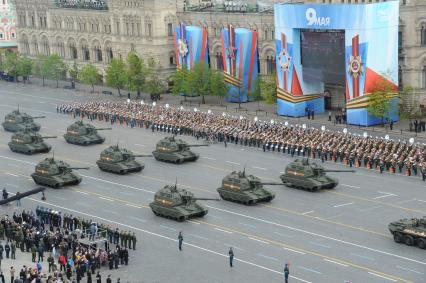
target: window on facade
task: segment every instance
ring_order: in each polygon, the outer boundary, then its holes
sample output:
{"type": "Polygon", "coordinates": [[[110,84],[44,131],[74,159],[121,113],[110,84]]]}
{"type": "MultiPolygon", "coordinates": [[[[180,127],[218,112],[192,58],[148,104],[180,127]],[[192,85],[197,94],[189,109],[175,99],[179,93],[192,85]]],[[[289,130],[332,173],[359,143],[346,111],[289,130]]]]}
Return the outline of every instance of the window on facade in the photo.
{"type": "Polygon", "coordinates": [[[420,31],[420,41],[421,45],[426,45],[426,25],[424,24],[423,24],[420,31]]]}
{"type": "Polygon", "coordinates": [[[273,29],[271,32],[271,38],[273,41],[275,37],[275,33],[273,29]]]}
{"type": "Polygon", "coordinates": [[[70,44],[70,55],[72,59],[77,59],[77,49],[74,44],[70,44]]]}
{"type": "Polygon", "coordinates": [[[96,47],[95,50],[96,58],[98,62],[102,62],[103,60],[102,51],[100,47],[96,47]]]}
{"type": "Polygon", "coordinates": [[[171,65],[175,65],[174,58],[175,57],[171,56],[169,58],[169,64],[171,65]]]}
{"type": "Polygon", "coordinates": [[[0,39],[3,39],[4,37],[3,33],[0,33],[0,39]]]}
{"type": "Polygon", "coordinates": [[[403,37],[402,32],[403,31],[399,31],[398,34],[398,47],[400,51],[402,48],[403,42],[402,35],[403,37]]]}
{"type": "Polygon", "coordinates": [[[126,35],[129,35],[129,23],[126,23],[126,35]]]}
{"type": "Polygon", "coordinates": [[[266,30],[264,30],[264,40],[267,40],[268,38],[268,31],[266,30]]]}
{"type": "Polygon", "coordinates": [[[147,28],[148,29],[147,32],[148,37],[152,37],[152,24],[150,23],[148,23],[147,28]]]}
{"type": "Polygon", "coordinates": [[[137,23],[137,36],[140,36],[141,35],[140,24],[141,23],[137,23]]]}
{"type": "Polygon", "coordinates": [[[217,52],[216,55],[216,69],[219,70],[223,70],[223,59],[222,54],[221,52],[217,52]]]}
{"type": "Polygon", "coordinates": [[[424,66],[422,70],[422,86],[421,84],[422,89],[426,89],[426,66],[424,66]]]}
{"type": "Polygon", "coordinates": [[[399,89],[402,89],[403,87],[403,82],[402,75],[403,75],[401,66],[398,66],[398,85],[399,89]]]}
{"type": "Polygon", "coordinates": [[[63,42],[59,42],[58,45],[58,53],[59,53],[58,55],[63,58],[65,57],[65,50],[63,42]]]}
{"type": "Polygon", "coordinates": [[[87,46],[83,46],[82,48],[83,60],[87,61],[90,60],[90,55],[89,48],[87,46]]]}
{"type": "Polygon", "coordinates": [[[116,25],[116,34],[120,34],[120,24],[117,20],[116,25]]]}
{"type": "Polygon", "coordinates": [[[14,32],[11,33],[12,38],[15,38],[16,37],[14,32]]]}
{"type": "Polygon", "coordinates": [[[131,25],[131,35],[134,36],[135,34],[135,27],[133,22],[131,25]]]}
{"type": "Polygon", "coordinates": [[[168,23],[167,27],[168,29],[168,36],[173,36],[173,27],[172,23],[168,23]]]}
{"type": "Polygon", "coordinates": [[[271,74],[275,72],[275,67],[276,69],[275,62],[275,56],[273,55],[269,56],[267,56],[266,63],[266,72],[267,74],[271,74]]]}
{"type": "Polygon", "coordinates": [[[107,48],[107,53],[108,59],[109,61],[113,59],[114,58],[112,48],[110,47],[107,48]]]}

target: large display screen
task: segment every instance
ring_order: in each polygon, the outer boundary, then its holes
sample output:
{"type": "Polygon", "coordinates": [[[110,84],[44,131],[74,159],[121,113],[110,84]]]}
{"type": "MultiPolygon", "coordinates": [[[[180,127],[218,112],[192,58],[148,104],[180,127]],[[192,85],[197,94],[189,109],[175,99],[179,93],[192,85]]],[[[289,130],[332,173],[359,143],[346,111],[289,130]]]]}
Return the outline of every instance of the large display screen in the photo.
{"type": "Polygon", "coordinates": [[[320,30],[302,29],[300,33],[301,57],[301,62],[303,73],[303,80],[306,82],[321,82],[339,85],[345,85],[345,34],[344,30],[320,30]]]}

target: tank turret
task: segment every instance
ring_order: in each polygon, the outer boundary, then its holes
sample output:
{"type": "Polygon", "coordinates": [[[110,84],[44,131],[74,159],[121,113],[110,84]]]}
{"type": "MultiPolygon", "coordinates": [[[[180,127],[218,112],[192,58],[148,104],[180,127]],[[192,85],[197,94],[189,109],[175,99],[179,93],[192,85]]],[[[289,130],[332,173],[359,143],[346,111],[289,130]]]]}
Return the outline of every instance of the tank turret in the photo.
{"type": "Polygon", "coordinates": [[[155,159],[160,161],[173,163],[180,164],[184,162],[191,161],[196,161],[199,157],[199,155],[191,151],[189,147],[195,147],[210,146],[207,144],[196,144],[190,145],[186,142],[180,139],[178,139],[173,136],[169,137],[166,137],[157,142],[156,146],[156,150],[152,152],[155,159]]]}
{"type": "Polygon", "coordinates": [[[282,185],[282,183],[262,182],[258,177],[251,175],[246,175],[245,170],[241,172],[234,171],[227,175],[222,179],[222,185],[217,190],[222,199],[229,201],[240,203],[247,205],[253,205],[260,202],[268,202],[275,198],[275,194],[264,188],[263,189],[263,185],[282,185]]]}
{"type": "Polygon", "coordinates": [[[389,230],[393,236],[395,242],[400,243],[404,243],[410,246],[416,245],[422,249],[426,249],[426,215],[422,219],[418,218],[406,219],[401,219],[397,221],[391,222],[388,226],[389,230]]]}
{"type": "Polygon", "coordinates": [[[100,144],[104,142],[105,138],[97,133],[98,130],[110,130],[113,128],[96,128],[92,125],[87,123],[83,123],[82,121],[76,121],[76,122],[67,127],[67,132],[63,136],[66,141],[71,144],[81,145],[84,146],[94,144],[100,144]]]}
{"type": "Polygon", "coordinates": [[[64,186],[71,185],[76,185],[81,182],[82,178],[73,172],[73,170],[88,169],[90,168],[86,167],[71,167],[68,163],[58,160],[51,158],[46,158],[37,164],[35,168],[35,172],[31,176],[37,185],[43,185],[56,188],[64,186]]]}
{"type": "Polygon", "coordinates": [[[152,210],[155,215],[179,221],[184,221],[190,218],[197,217],[202,217],[208,213],[207,209],[196,202],[198,200],[218,200],[220,199],[206,198],[198,198],[194,197],[193,193],[185,189],[177,187],[177,184],[173,185],[167,185],[156,193],[154,197],[154,201],[149,204],[152,210]]]}
{"type": "Polygon", "coordinates": [[[311,162],[307,159],[296,159],[287,166],[284,174],[280,175],[280,178],[286,186],[310,191],[317,191],[323,189],[331,189],[337,186],[339,180],[326,175],[327,172],[356,172],[353,170],[336,170],[326,169],[319,165],[314,162],[311,162]]]}
{"type": "Polygon", "coordinates": [[[20,112],[19,109],[13,111],[5,116],[5,119],[2,125],[6,131],[14,132],[23,131],[28,129],[34,131],[39,131],[41,127],[40,124],[34,122],[34,119],[45,118],[45,116],[31,116],[23,112],[20,112]]]}
{"type": "Polygon", "coordinates": [[[14,152],[26,154],[45,153],[51,151],[51,146],[43,141],[45,139],[52,138],[56,138],[56,136],[43,136],[29,129],[25,129],[24,131],[20,131],[12,135],[11,140],[8,144],[9,148],[14,152]]]}
{"type": "Polygon", "coordinates": [[[100,159],[96,162],[100,170],[113,173],[120,174],[124,174],[132,172],[139,172],[144,169],[145,165],[135,160],[136,157],[152,157],[152,155],[135,154],[131,151],[124,148],[120,148],[117,144],[116,146],[111,146],[102,151],[100,155],[100,159]]]}

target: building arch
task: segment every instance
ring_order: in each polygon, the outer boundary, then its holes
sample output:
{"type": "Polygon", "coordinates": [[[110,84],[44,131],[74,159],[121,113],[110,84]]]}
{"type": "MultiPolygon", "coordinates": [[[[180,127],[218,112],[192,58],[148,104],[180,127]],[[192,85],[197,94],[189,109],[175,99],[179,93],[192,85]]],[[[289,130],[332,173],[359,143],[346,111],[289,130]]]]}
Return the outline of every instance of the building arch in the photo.
{"type": "Polygon", "coordinates": [[[109,41],[105,41],[104,46],[104,51],[107,62],[110,62],[114,57],[114,55],[111,42],[109,41]]]}
{"type": "Polygon", "coordinates": [[[59,36],[56,37],[55,45],[57,54],[62,58],[65,58],[65,44],[63,38],[59,36]]]}
{"type": "Polygon", "coordinates": [[[80,38],[78,46],[80,50],[81,54],[81,59],[84,61],[89,61],[90,59],[90,50],[88,42],[85,38],[80,38]]]}
{"type": "Polygon", "coordinates": [[[221,42],[217,42],[213,44],[211,50],[212,50],[212,54],[210,54],[211,59],[214,58],[214,59],[210,61],[212,67],[216,70],[222,70],[224,69],[223,64],[222,47],[221,42]]]}
{"type": "Polygon", "coordinates": [[[77,45],[75,39],[71,37],[70,36],[67,40],[67,44],[68,58],[69,58],[73,60],[79,59],[78,58],[77,45]]]}
{"type": "Polygon", "coordinates": [[[35,34],[34,33],[31,37],[31,39],[30,48],[33,50],[30,50],[30,54],[35,56],[39,54],[39,47],[37,38],[35,34]]]}
{"type": "Polygon", "coordinates": [[[24,33],[20,35],[21,51],[22,54],[26,55],[30,55],[30,47],[28,37],[25,33],[24,33]]]}
{"type": "Polygon", "coordinates": [[[50,46],[48,38],[46,35],[42,35],[40,41],[40,48],[41,53],[47,56],[50,55],[50,46]]]}
{"type": "Polygon", "coordinates": [[[96,40],[93,40],[91,45],[92,47],[92,49],[94,61],[98,62],[102,62],[103,60],[103,54],[102,47],[99,41],[100,40],[94,39],[96,40]]]}

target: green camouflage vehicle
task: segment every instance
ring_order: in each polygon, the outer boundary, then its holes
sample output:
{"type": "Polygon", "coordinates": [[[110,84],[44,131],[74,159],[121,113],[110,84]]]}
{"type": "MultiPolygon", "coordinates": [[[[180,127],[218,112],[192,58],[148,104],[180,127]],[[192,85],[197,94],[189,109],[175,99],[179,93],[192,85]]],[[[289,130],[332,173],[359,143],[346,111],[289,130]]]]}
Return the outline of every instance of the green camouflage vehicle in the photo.
{"type": "Polygon", "coordinates": [[[73,144],[85,146],[93,144],[100,144],[104,142],[105,138],[97,133],[98,130],[110,130],[113,128],[95,128],[92,124],[83,123],[82,121],[78,121],[67,127],[67,133],[63,135],[64,138],[68,143],[73,144]]]}
{"type": "Polygon", "coordinates": [[[245,170],[242,172],[238,172],[234,171],[223,178],[221,187],[217,189],[218,192],[222,199],[229,201],[240,203],[247,205],[253,205],[259,202],[270,202],[275,196],[275,194],[263,188],[263,185],[282,185],[282,183],[262,183],[260,179],[252,175],[246,175],[245,170]]]}
{"type": "Polygon", "coordinates": [[[35,166],[35,172],[31,176],[36,184],[50,187],[55,188],[59,188],[63,186],[72,185],[76,185],[83,181],[81,177],[73,173],[72,170],[85,169],[90,169],[87,167],[71,167],[66,163],[62,161],[56,160],[52,157],[53,158],[46,158],[35,166]]]}
{"type": "Polygon", "coordinates": [[[289,187],[305,190],[312,191],[310,192],[317,191],[323,189],[331,189],[335,188],[338,184],[338,180],[326,175],[326,172],[356,172],[353,170],[331,170],[325,169],[319,165],[314,162],[310,163],[308,159],[296,159],[287,166],[284,174],[280,175],[280,178],[285,185],[289,187]]]}
{"type": "Polygon", "coordinates": [[[208,213],[207,209],[196,202],[198,200],[218,200],[220,199],[202,198],[195,198],[192,193],[184,189],[177,188],[177,185],[167,185],[157,192],[154,197],[154,201],[149,204],[154,214],[162,217],[172,219],[178,221],[184,221],[190,218],[197,217],[202,217],[208,213]]]}
{"type": "Polygon", "coordinates": [[[10,113],[5,116],[5,120],[2,124],[2,125],[6,131],[12,132],[16,132],[21,131],[28,129],[34,131],[39,131],[41,127],[40,124],[34,122],[34,119],[43,118],[45,118],[45,116],[31,116],[25,113],[21,113],[18,109],[10,113]]]}
{"type": "Polygon", "coordinates": [[[195,147],[208,146],[208,144],[202,144],[190,145],[181,139],[177,139],[173,136],[169,137],[166,137],[158,142],[156,145],[156,150],[152,152],[152,153],[156,160],[178,164],[189,161],[196,161],[199,157],[199,155],[191,151],[189,147],[195,147]]]}
{"type": "Polygon", "coordinates": [[[8,144],[9,148],[14,152],[26,154],[30,155],[37,153],[48,153],[51,149],[51,145],[44,142],[44,139],[53,138],[58,138],[55,136],[42,136],[39,134],[30,130],[26,129],[26,130],[15,133],[12,135],[11,140],[8,144]]]}
{"type": "Polygon", "coordinates": [[[395,243],[404,243],[410,246],[416,245],[422,249],[426,249],[426,216],[422,219],[413,218],[411,219],[401,219],[395,222],[391,222],[388,226],[389,230],[393,236],[395,243]]]}
{"type": "Polygon", "coordinates": [[[96,163],[100,169],[100,170],[113,173],[120,174],[124,174],[132,172],[139,172],[144,169],[145,165],[135,160],[135,157],[152,157],[152,155],[136,155],[131,151],[124,148],[120,148],[116,144],[115,146],[111,146],[102,151],[100,155],[100,159],[96,161],[96,163]]]}

